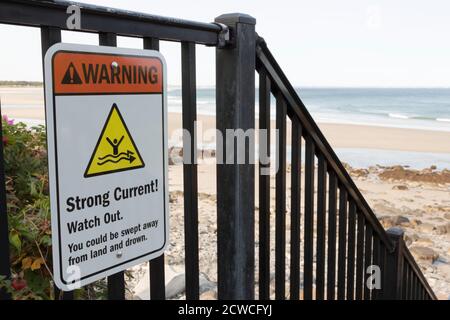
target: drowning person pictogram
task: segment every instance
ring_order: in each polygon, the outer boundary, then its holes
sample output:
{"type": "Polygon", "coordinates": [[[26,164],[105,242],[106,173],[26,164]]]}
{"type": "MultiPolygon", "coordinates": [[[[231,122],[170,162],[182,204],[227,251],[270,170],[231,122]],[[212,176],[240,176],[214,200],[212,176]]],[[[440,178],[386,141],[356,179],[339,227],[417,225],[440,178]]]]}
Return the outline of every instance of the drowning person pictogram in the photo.
{"type": "Polygon", "coordinates": [[[118,152],[118,146],[123,139],[123,135],[121,139],[118,143],[116,138],[113,143],[108,137],[106,138],[108,142],[112,145],[113,149],[113,154],[106,154],[108,155],[102,157],[98,157],[99,162],[96,164],[101,165],[102,165],[109,162],[113,163],[117,163],[123,160],[129,161],[131,164],[136,158],[132,155],[135,153],[127,149],[127,152],[118,152]]]}
{"type": "Polygon", "coordinates": [[[123,141],[124,137],[123,134],[120,140],[114,139],[112,140],[108,137],[106,137],[107,142],[110,144],[113,149],[112,154],[108,154],[102,157],[98,157],[99,162],[98,160],[97,164],[101,166],[109,162],[113,163],[117,163],[123,160],[128,161],[131,163],[136,159],[133,155],[135,153],[129,150],[125,152],[120,152],[119,154],[119,146],[122,141],[123,141]]]}
{"type": "Polygon", "coordinates": [[[141,168],[145,166],[144,162],[141,157],[134,141],[130,133],[116,104],[113,104],[90,160],[83,177],[88,177],[111,173],[115,172],[141,168]]]}

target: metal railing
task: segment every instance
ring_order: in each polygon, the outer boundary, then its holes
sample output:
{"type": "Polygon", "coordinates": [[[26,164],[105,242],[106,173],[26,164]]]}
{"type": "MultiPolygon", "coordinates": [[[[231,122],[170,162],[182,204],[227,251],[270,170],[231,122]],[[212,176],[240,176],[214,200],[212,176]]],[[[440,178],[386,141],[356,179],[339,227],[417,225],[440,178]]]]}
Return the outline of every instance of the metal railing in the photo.
{"type": "MultiPolygon", "coordinates": [[[[61,30],[66,29],[66,8],[74,3],[81,8],[82,20],[81,31],[98,33],[100,45],[115,46],[117,35],[142,38],[143,48],[159,50],[159,41],[174,41],[180,43],[182,63],[182,127],[190,133],[190,141],[183,142],[191,147],[190,162],[183,165],[186,299],[199,299],[198,187],[197,166],[195,161],[196,81],[195,49],[197,44],[216,47],[216,121],[218,130],[255,128],[255,69],[259,74],[259,128],[270,130],[270,94],[276,96],[276,128],[280,134],[277,153],[275,235],[270,234],[270,176],[261,174],[261,170],[271,165],[260,163],[259,186],[259,220],[258,299],[270,299],[270,266],[271,238],[275,237],[275,298],[306,299],[365,299],[436,298],[410,254],[397,230],[386,233],[314,121],[263,41],[255,32],[255,20],[248,15],[234,14],[219,16],[214,23],[200,23],[64,1],[37,1],[5,0],[0,3],[0,23],[37,27],[41,29],[43,56],[50,46],[61,41],[61,30]],[[290,235],[289,296],[286,292],[286,178],[287,170],[286,147],[287,118],[292,123],[292,134],[290,235]],[[367,267],[379,264],[382,274],[381,289],[371,289],[365,285],[367,267]],[[305,148],[305,174],[302,178],[302,148],[305,148]],[[303,195],[304,211],[301,205],[303,195]]],[[[218,299],[255,299],[255,167],[252,163],[236,164],[217,164],[217,195],[218,299]]],[[[6,215],[3,162],[0,161],[1,196],[0,217],[0,274],[10,276],[6,215]]],[[[150,262],[150,299],[165,299],[164,255],[150,262]]],[[[125,292],[124,272],[108,277],[108,298],[124,300],[125,292]]],[[[57,298],[72,299],[72,292],[56,293],[57,298]]],[[[221,150],[224,154],[231,146],[224,143],[221,150]]]]}
{"type": "MultiPolygon", "coordinates": [[[[285,253],[286,161],[286,121],[288,116],[292,125],[291,178],[291,235],[290,298],[297,299],[300,291],[299,273],[300,230],[304,230],[303,253],[303,293],[304,299],[411,299],[436,299],[434,294],[404,243],[402,231],[395,228],[385,231],[313,119],[272,55],[263,39],[259,37],[256,51],[260,88],[260,115],[266,115],[270,108],[270,92],[276,97],[276,126],[280,135],[277,158],[279,170],[276,177],[276,297],[283,300],[286,296],[284,275],[285,265],[285,253]],[[367,286],[368,270],[371,266],[379,266],[382,275],[380,288],[367,286]],[[300,224],[301,214],[300,210],[302,147],[305,148],[304,206],[303,225],[300,224]],[[314,269],[314,252],[316,256],[314,269]]],[[[260,274],[259,289],[260,298],[269,298],[269,269],[267,261],[269,253],[268,226],[260,226],[260,274]]],[[[270,213],[267,198],[270,186],[263,176],[259,177],[264,182],[259,185],[260,203],[260,223],[267,224],[270,213]]],[[[270,129],[270,120],[263,116],[260,116],[259,128],[270,129]]]]}

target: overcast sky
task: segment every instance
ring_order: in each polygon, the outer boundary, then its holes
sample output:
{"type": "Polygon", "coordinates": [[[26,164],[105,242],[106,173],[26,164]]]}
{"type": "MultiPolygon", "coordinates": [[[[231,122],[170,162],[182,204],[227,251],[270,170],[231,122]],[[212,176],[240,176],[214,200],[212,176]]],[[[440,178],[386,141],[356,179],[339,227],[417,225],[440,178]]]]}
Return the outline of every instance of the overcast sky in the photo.
{"type": "MultiPolygon", "coordinates": [[[[308,0],[278,1],[256,0],[199,1],[145,0],[85,0],[84,2],[136,11],[200,21],[209,22],[222,13],[235,12],[248,13],[257,19],[256,31],[267,40],[268,45],[293,84],[297,86],[364,86],[387,87],[450,87],[450,43],[448,36],[450,29],[450,1],[446,0],[370,0],[308,0]]],[[[38,29],[0,25],[0,80],[42,80],[41,71],[40,33],[38,29]]],[[[198,85],[215,85],[214,49],[197,45],[198,85]]],[[[175,43],[162,44],[161,49],[168,63],[168,84],[178,85],[181,81],[179,45],[175,43]]],[[[97,37],[93,35],[77,34],[65,32],[62,41],[92,44],[97,44],[97,37]]],[[[136,39],[120,38],[119,46],[140,48],[142,42],[136,39]]]]}

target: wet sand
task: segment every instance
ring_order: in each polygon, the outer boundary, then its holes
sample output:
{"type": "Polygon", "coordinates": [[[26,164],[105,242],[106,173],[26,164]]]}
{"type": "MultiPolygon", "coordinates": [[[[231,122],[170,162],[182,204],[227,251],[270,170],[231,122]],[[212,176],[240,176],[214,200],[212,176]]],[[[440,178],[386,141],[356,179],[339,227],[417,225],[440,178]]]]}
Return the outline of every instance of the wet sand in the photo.
{"type": "MultiPolygon", "coordinates": [[[[450,132],[395,128],[364,125],[319,123],[319,127],[333,148],[361,148],[404,151],[444,153],[450,153],[450,132]]],[[[45,120],[43,91],[42,87],[21,88],[17,87],[0,87],[0,96],[2,105],[14,105],[14,108],[2,108],[2,113],[11,118],[41,120],[45,120]]],[[[177,113],[169,113],[169,142],[174,131],[182,127],[181,114],[177,113]]],[[[215,128],[215,116],[198,115],[199,124],[202,128],[198,133],[215,128]]],[[[290,144],[291,137],[290,130],[290,121],[288,121],[287,143],[290,144]]],[[[204,143],[212,143],[211,138],[205,139],[204,143]]],[[[275,123],[273,120],[271,128],[275,128],[275,123]]]]}

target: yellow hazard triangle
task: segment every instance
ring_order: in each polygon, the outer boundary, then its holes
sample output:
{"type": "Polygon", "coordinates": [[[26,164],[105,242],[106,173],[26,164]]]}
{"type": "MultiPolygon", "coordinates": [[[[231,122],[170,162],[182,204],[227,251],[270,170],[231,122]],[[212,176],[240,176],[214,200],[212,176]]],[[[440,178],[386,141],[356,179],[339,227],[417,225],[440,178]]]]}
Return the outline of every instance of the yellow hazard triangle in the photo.
{"type": "Polygon", "coordinates": [[[90,160],[83,177],[89,177],[111,173],[115,172],[141,168],[145,166],[144,162],[141,157],[130,133],[122,117],[116,104],[113,104],[90,160]]]}

